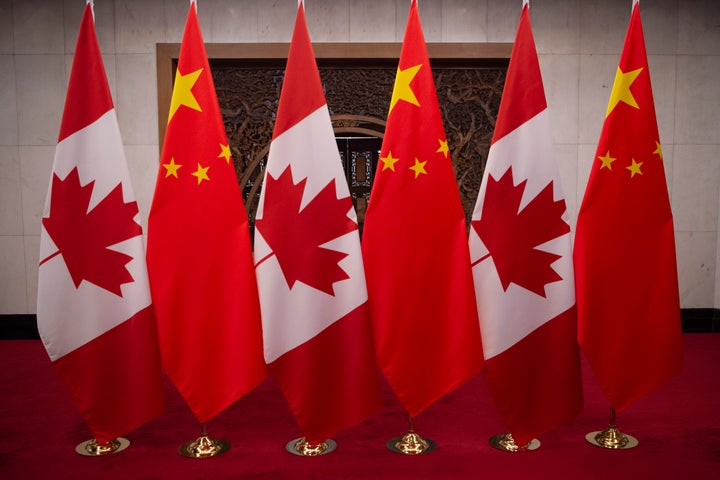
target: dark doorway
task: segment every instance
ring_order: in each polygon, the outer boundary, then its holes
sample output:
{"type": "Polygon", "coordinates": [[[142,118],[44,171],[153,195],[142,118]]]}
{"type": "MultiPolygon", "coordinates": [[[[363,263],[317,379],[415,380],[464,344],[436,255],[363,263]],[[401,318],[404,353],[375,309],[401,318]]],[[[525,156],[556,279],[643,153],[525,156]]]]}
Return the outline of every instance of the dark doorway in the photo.
{"type": "Polygon", "coordinates": [[[350,192],[357,214],[360,233],[362,234],[365,213],[377,165],[383,139],[375,137],[337,137],[336,140],[339,150],[350,192]]]}

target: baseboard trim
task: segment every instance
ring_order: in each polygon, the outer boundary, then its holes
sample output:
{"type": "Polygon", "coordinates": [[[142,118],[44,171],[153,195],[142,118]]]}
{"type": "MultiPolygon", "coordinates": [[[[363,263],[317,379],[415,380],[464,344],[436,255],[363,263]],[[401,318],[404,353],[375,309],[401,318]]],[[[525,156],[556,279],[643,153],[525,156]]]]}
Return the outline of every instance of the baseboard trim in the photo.
{"type": "Polygon", "coordinates": [[[35,314],[4,314],[0,316],[0,340],[12,340],[35,339],[40,339],[37,325],[37,319],[35,314]]]}
{"type": "MultiPolygon", "coordinates": [[[[39,339],[36,314],[0,314],[0,340],[39,339]]],[[[682,329],[684,333],[697,333],[720,332],[720,309],[714,308],[688,308],[681,310],[682,329]]]]}

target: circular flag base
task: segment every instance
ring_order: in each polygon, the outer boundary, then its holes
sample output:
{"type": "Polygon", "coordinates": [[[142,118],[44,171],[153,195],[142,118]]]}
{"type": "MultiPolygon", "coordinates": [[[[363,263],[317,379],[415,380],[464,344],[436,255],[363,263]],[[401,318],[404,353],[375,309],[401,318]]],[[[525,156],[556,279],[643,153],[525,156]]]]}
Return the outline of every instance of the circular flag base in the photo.
{"type": "Polygon", "coordinates": [[[514,439],[510,433],[500,434],[491,437],[489,440],[490,445],[498,450],[510,452],[519,452],[536,450],[541,445],[538,439],[533,439],[524,446],[519,446],[515,443],[514,439]]]}
{"type": "Polygon", "coordinates": [[[76,453],[85,456],[94,457],[108,455],[121,452],[127,448],[130,443],[127,439],[120,437],[119,437],[104,444],[98,444],[95,439],[88,440],[77,445],[75,449],[76,453]]]}
{"type": "Polygon", "coordinates": [[[293,440],[286,444],[286,451],[292,454],[300,456],[318,456],[325,455],[332,452],[337,448],[337,444],[333,440],[328,439],[318,444],[313,445],[307,442],[306,438],[302,437],[293,440]]]}

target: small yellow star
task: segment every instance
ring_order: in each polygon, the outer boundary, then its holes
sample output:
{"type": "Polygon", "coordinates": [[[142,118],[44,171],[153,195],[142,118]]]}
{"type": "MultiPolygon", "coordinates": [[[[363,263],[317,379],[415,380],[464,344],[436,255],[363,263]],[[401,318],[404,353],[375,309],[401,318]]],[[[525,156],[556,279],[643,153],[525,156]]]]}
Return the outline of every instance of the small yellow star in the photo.
{"type": "Polygon", "coordinates": [[[605,156],[601,156],[597,157],[601,160],[602,163],[600,167],[600,169],[607,168],[608,170],[612,170],[611,164],[617,159],[609,156],[609,149],[605,156]]]}
{"type": "Polygon", "coordinates": [[[218,158],[225,158],[226,161],[229,166],[232,156],[229,146],[230,145],[223,145],[222,143],[220,144],[221,152],[218,156],[218,158]]]}
{"type": "Polygon", "coordinates": [[[197,184],[200,185],[200,183],[204,180],[210,180],[208,176],[207,177],[207,172],[210,166],[203,168],[199,162],[197,171],[191,174],[192,175],[197,177],[197,184]]]}
{"type": "Polygon", "coordinates": [[[391,151],[388,151],[388,155],[386,157],[382,157],[379,159],[383,162],[383,166],[382,171],[389,169],[393,171],[395,171],[395,165],[399,160],[399,158],[393,158],[391,151]]]}
{"type": "Polygon", "coordinates": [[[414,171],[415,173],[415,178],[417,179],[420,174],[427,174],[424,167],[427,162],[427,161],[420,162],[416,157],[415,159],[415,163],[413,166],[409,167],[409,169],[414,171]]]}
{"type": "Polygon", "coordinates": [[[422,65],[421,63],[412,67],[402,70],[398,67],[388,115],[399,100],[404,100],[416,106],[421,106],[409,84],[415,77],[422,65]]]}
{"type": "Polygon", "coordinates": [[[170,163],[164,164],[161,165],[166,169],[165,179],[172,175],[173,177],[178,178],[177,170],[183,166],[182,164],[176,164],[174,161],[174,157],[171,157],[171,159],[170,163]]]}
{"type": "Polygon", "coordinates": [[[448,144],[446,140],[444,141],[438,138],[439,146],[438,150],[436,150],[436,153],[443,153],[446,159],[447,158],[448,158],[449,149],[448,144]]]}
{"type": "Polygon", "coordinates": [[[660,159],[663,159],[663,155],[662,150],[660,143],[656,141],[656,149],[653,153],[659,155],[660,159]]]}
{"type": "Polygon", "coordinates": [[[642,68],[630,71],[626,73],[621,71],[618,66],[606,114],[606,118],[621,101],[633,107],[638,108],[639,107],[630,90],[632,84],[643,70],[642,68]]]}
{"type": "Polygon", "coordinates": [[[636,162],[634,158],[632,159],[632,163],[630,166],[626,167],[631,173],[631,178],[632,178],[637,174],[638,174],[642,175],[642,171],[640,169],[644,162],[636,162]]]}
{"type": "Polygon", "coordinates": [[[170,122],[174,115],[181,105],[184,105],[196,111],[202,111],[198,103],[191,90],[197,81],[203,70],[202,68],[183,76],[178,70],[176,74],[171,102],[170,111],[168,119],[168,123],[170,122]]]}

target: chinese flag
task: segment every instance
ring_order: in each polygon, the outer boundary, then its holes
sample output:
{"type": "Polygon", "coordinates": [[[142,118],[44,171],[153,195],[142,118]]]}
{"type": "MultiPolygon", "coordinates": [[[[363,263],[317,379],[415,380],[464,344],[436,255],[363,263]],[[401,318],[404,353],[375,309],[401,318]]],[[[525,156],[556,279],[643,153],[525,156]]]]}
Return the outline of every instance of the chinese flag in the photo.
{"type": "Polygon", "coordinates": [[[320,443],[338,431],[363,421],[377,411],[380,405],[379,378],[374,354],[365,281],[356,216],[343,170],[306,24],[303,3],[299,2],[296,20],[255,224],[255,256],[263,326],[265,358],[273,375],[277,380],[306,439],[311,444],[320,443]]]}
{"type": "Polygon", "coordinates": [[[97,442],[103,444],[131,431],[159,415],[165,406],[156,330],[152,307],[141,227],[138,222],[138,207],[134,196],[119,129],[96,35],[91,6],[87,4],[80,26],[49,188],[42,220],[37,312],[38,328],[50,358],[70,390],[74,400],[97,442]]]}
{"type": "Polygon", "coordinates": [[[257,289],[252,260],[248,223],[230,151],[198,22],[195,3],[191,2],[179,57],[168,121],[148,226],[148,265],[158,325],[163,367],[200,422],[207,422],[259,383],[266,376],[262,354],[262,338],[257,289]]]}
{"type": "Polygon", "coordinates": [[[529,15],[527,3],[522,10],[491,146],[472,222],[470,247],[485,361],[484,374],[491,394],[516,443],[524,446],[535,437],[573,418],[582,409],[582,391],[570,230],[558,169],[555,163],[547,105],[529,15]]]}
{"type": "Polygon", "coordinates": [[[584,198],[579,211],[574,252],[579,322],[579,341],[601,388],[613,407],[620,411],[680,371],[682,359],[680,311],[673,222],[667,189],[639,8],[637,2],[633,7],[628,30],[584,198]]]}
{"type": "Polygon", "coordinates": [[[467,238],[466,224],[443,126],[416,2],[411,5],[377,170],[366,215],[363,236],[363,247],[376,349],[380,367],[397,396],[411,416],[415,416],[439,398],[468,380],[480,370],[483,361],[467,238]]]}

